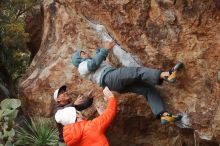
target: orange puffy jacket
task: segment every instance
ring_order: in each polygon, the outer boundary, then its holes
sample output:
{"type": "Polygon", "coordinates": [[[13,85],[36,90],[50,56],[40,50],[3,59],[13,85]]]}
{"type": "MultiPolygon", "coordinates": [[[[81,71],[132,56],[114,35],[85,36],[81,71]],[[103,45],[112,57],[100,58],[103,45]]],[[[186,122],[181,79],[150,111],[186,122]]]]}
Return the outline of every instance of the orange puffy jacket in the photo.
{"type": "Polygon", "coordinates": [[[115,116],[116,114],[116,101],[115,97],[109,100],[108,103],[107,107],[103,114],[93,120],[83,121],[78,122],[64,126],[63,131],[64,140],[67,145],[68,146],[109,146],[107,139],[104,134],[104,133],[106,129],[109,125],[115,116]]]}

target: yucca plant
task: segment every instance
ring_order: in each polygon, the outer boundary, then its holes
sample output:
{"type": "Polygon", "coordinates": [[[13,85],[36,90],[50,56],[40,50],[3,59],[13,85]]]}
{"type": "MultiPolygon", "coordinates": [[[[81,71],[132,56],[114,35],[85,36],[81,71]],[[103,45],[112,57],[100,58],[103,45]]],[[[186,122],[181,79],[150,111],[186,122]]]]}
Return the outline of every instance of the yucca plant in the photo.
{"type": "Polygon", "coordinates": [[[18,127],[17,131],[16,132],[16,136],[17,140],[16,145],[29,146],[53,146],[57,145],[58,141],[58,131],[50,119],[38,117],[39,118],[31,118],[29,122],[26,119],[25,121],[23,125],[23,126],[18,127]]]}

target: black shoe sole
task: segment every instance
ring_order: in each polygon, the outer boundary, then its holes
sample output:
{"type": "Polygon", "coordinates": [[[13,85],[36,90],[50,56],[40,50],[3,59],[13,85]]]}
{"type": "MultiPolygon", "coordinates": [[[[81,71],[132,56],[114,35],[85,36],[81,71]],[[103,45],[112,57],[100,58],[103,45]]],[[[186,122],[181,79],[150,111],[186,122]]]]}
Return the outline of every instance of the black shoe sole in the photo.
{"type": "Polygon", "coordinates": [[[178,63],[174,66],[173,71],[176,71],[182,68],[183,67],[183,63],[178,63]]]}

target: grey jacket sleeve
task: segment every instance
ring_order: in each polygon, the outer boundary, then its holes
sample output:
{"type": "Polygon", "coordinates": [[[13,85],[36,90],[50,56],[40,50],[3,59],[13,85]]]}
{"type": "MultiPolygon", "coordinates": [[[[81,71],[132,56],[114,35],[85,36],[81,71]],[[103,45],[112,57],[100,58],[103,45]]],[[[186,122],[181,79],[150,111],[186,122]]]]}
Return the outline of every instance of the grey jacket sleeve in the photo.
{"type": "Polygon", "coordinates": [[[108,50],[104,48],[101,48],[96,50],[96,54],[95,57],[94,57],[89,60],[88,61],[87,66],[89,71],[94,71],[98,69],[100,65],[103,61],[104,60],[105,60],[108,54],[108,50]]]}

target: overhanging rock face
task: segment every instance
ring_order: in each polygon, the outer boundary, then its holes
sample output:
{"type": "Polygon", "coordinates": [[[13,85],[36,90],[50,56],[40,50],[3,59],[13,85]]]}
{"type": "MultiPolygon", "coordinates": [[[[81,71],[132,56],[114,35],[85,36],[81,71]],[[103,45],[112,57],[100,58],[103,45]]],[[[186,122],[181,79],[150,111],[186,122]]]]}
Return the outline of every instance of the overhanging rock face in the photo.
{"type": "MultiPolygon", "coordinates": [[[[82,79],[77,72],[71,63],[71,54],[76,50],[80,49],[92,52],[97,46],[101,46],[101,40],[110,38],[102,36],[102,30],[98,28],[94,29],[94,26],[101,25],[108,35],[118,43],[119,51],[116,47],[113,52],[117,55],[109,55],[108,61],[117,66],[123,65],[144,66],[165,70],[170,69],[175,63],[180,61],[184,63],[184,68],[178,75],[178,81],[174,84],[170,84],[166,83],[158,88],[169,110],[175,113],[184,113],[186,118],[185,122],[191,129],[182,129],[173,125],[163,126],[154,117],[144,97],[133,94],[118,95],[118,110],[116,119],[108,130],[107,134],[111,145],[116,146],[146,146],[150,145],[161,146],[167,145],[171,146],[186,145],[218,145],[220,141],[220,83],[218,79],[220,68],[220,6],[218,0],[202,1],[176,0],[177,1],[168,0],[164,1],[160,0],[107,0],[100,1],[98,0],[82,1],[78,0],[61,0],[51,1],[46,0],[43,4],[44,10],[44,16],[43,35],[40,48],[29,69],[20,84],[20,95],[22,100],[24,112],[35,115],[51,116],[53,109],[53,101],[51,97],[53,91],[63,84],[67,84],[69,89],[75,94],[83,93],[87,91],[91,88],[95,88],[100,91],[98,87],[90,82],[82,79]],[[114,57],[121,53],[125,55],[121,60],[114,57]]],[[[96,108],[101,102],[101,98],[96,98],[94,104],[96,108]]],[[[86,112],[94,112],[95,108],[86,112]]]]}

